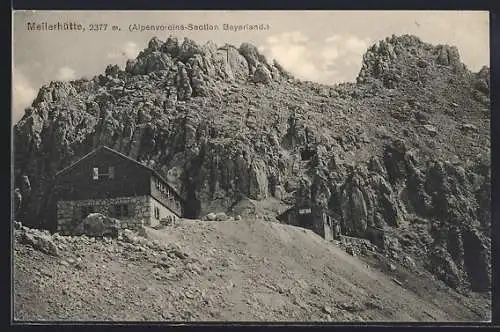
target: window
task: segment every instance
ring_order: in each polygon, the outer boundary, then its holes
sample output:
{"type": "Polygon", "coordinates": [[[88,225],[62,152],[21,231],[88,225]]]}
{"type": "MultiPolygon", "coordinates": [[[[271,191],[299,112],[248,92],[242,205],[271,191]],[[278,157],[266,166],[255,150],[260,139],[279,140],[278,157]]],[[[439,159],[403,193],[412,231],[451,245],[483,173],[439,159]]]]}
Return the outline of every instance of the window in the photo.
{"type": "Polygon", "coordinates": [[[93,170],[93,180],[98,180],[99,178],[99,171],[98,167],[94,167],[93,170]]]}
{"type": "Polygon", "coordinates": [[[115,171],[114,166],[104,167],[100,166],[102,167],[93,167],[92,174],[93,181],[94,180],[104,179],[106,178],[110,179],[114,179],[115,171]]]}
{"type": "Polygon", "coordinates": [[[117,204],[119,205],[115,205],[115,214],[114,212],[115,217],[119,218],[122,217],[129,217],[130,215],[129,210],[129,206],[126,204],[117,204]]]}
{"type": "Polygon", "coordinates": [[[311,209],[309,208],[305,208],[307,209],[299,209],[299,215],[309,214],[311,213],[311,209]]]}
{"type": "Polygon", "coordinates": [[[161,181],[160,179],[156,178],[155,181],[155,186],[158,191],[165,197],[168,198],[172,196],[173,194],[173,193],[170,187],[161,181]]]}
{"type": "Polygon", "coordinates": [[[158,220],[160,219],[160,212],[159,208],[155,206],[154,209],[154,213],[155,219],[159,219],[158,220]]]}
{"type": "Polygon", "coordinates": [[[89,214],[94,213],[94,209],[93,206],[82,206],[81,209],[81,217],[82,219],[86,218],[89,214]]]}

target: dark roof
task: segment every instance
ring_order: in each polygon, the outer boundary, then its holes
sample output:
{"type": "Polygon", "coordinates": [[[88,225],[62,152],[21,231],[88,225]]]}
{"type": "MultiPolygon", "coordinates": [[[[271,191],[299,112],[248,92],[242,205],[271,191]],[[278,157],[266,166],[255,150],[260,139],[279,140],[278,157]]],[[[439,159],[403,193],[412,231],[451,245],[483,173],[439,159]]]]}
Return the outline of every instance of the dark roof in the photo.
{"type": "MultiPolygon", "coordinates": [[[[304,208],[308,208],[313,209],[316,207],[307,206],[303,206],[295,205],[290,207],[278,215],[276,218],[279,220],[283,219],[285,216],[295,210],[298,210],[304,208]]],[[[319,208],[324,212],[325,212],[336,220],[340,220],[342,219],[341,216],[326,208],[319,208]]]]}
{"type": "Polygon", "coordinates": [[[165,180],[158,172],[151,168],[126,155],[106,146],[100,146],[95,149],[89,153],[85,155],[77,161],[70,165],[57,172],[55,175],[57,177],[73,168],[83,160],[88,158],[94,155],[101,150],[105,150],[114,154],[122,158],[132,162],[148,171],[153,174],[166,184],[180,199],[184,200],[182,196],[178,193],[176,189],[165,180]]]}
{"type": "Polygon", "coordinates": [[[277,214],[276,219],[281,220],[279,221],[284,221],[285,218],[287,214],[296,209],[296,206],[291,206],[289,207],[278,215],[277,214]]]}

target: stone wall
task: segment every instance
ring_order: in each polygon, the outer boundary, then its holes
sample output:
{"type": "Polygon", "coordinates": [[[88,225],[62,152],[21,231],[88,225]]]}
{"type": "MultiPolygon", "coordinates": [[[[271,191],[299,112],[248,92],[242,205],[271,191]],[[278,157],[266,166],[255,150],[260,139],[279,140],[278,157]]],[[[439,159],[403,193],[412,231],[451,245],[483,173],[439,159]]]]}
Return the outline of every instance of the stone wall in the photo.
{"type": "Polygon", "coordinates": [[[366,239],[346,236],[340,234],[340,246],[349,253],[353,255],[357,255],[361,254],[366,255],[368,251],[376,251],[375,247],[370,241],[366,239]]]}
{"type": "Polygon", "coordinates": [[[134,229],[144,225],[149,225],[153,217],[152,200],[151,196],[138,196],[136,197],[129,197],[98,199],[93,199],[73,201],[58,201],[57,206],[57,231],[61,234],[66,234],[71,233],[74,229],[84,218],[82,210],[91,208],[93,213],[100,213],[120,220],[122,228],[134,229]],[[116,205],[127,205],[129,217],[119,217],[115,215],[116,205]]]}
{"type": "Polygon", "coordinates": [[[157,200],[155,198],[151,197],[150,201],[151,219],[150,225],[155,226],[159,224],[160,222],[165,223],[168,219],[172,222],[178,219],[178,217],[170,210],[163,205],[157,200]],[[157,217],[155,214],[155,208],[158,208],[159,215],[157,217]]]}

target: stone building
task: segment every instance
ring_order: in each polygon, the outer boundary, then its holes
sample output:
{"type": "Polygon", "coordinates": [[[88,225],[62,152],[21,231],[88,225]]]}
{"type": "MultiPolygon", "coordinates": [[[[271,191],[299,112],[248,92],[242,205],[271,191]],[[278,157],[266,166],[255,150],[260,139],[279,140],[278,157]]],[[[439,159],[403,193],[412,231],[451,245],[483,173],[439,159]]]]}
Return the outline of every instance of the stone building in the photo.
{"type": "Polygon", "coordinates": [[[290,208],[279,215],[277,219],[284,223],[309,229],[321,236],[327,241],[331,241],[335,239],[339,239],[341,231],[340,230],[340,217],[328,210],[317,206],[305,205],[297,206],[297,205],[290,208]]]}
{"type": "Polygon", "coordinates": [[[156,226],[161,222],[172,222],[183,216],[184,200],[178,192],[171,186],[154,170],[106,146],[100,146],[73,164],[63,169],[56,174],[55,194],[57,201],[57,231],[62,234],[71,233],[82,220],[90,213],[99,213],[119,219],[123,228],[136,228],[142,225],[156,226]]]}

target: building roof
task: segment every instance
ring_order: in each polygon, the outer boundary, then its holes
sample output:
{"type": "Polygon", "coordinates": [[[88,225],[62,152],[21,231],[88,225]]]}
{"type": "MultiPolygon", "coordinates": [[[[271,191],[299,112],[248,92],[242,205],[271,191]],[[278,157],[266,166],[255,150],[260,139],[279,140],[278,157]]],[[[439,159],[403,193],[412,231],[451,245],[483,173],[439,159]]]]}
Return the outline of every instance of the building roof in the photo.
{"type": "Polygon", "coordinates": [[[174,193],[177,196],[181,199],[184,200],[183,198],[172,185],[169,184],[158,172],[151,168],[126,155],[119,152],[113,149],[103,145],[98,147],[89,153],[85,155],[77,161],[59,171],[54,176],[57,177],[73,168],[79,164],[83,160],[91,157],[101,150],[104,150],[112,153],[143,168],[153,174],[157,177],[169,187],[174,193]]]}

